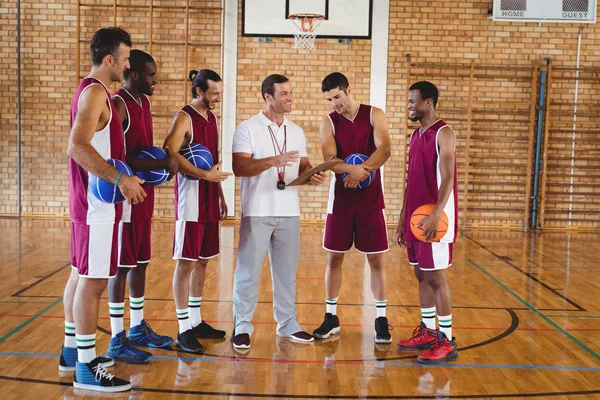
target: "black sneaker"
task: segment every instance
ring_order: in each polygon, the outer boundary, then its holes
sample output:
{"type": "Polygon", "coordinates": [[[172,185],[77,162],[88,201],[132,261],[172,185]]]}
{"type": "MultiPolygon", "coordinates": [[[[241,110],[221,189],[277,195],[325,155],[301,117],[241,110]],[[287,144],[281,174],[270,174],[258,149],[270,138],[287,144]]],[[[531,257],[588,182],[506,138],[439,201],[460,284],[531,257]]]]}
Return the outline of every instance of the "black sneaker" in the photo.
{"type": "Polygon", "coordinates": [[[186,352],[198,354],[203,354],[204,350],[203,346],[199,343],[192,329],[188,329],[188,330],[184,332],[177,335],[176,346],[186,352]]]}
{"type": "Polygon", "coordinates": [[[330,313],[326,313],[323,322],[320,327],[316,329],[313,333],[314,338],[319,339],[324,339],[328,338],[332,334],[340,334],[340,326],[338,316],[330,313]]]}
{"type": "Polygon", "coordinates": [[[203,321],[198,325],[192,328],[194,333],[197,338],[221,338],[225,337],[226,333],[225,331],[215,329],[204,321],[203,321]]]}
{"type": "Polygon", "coordinates": [[[388,319],[385,317],[378,317],[375,321],[375,343],[383,344],[387,344],[392,343],[391,335],[389,332],[390,327],[388,323],[388,319]]]}
{"type": "Polygon", "coordinates": [[[115,377],[111,374],[107,372],[105,368],[101,365],[99,358],[96,358],[89,363],[84,363],[76,362],[76,366],[73,386],[78,389],[91,390],[103,392],[117,392],[130,390],[132,386],[130,382],[115,377]]]}

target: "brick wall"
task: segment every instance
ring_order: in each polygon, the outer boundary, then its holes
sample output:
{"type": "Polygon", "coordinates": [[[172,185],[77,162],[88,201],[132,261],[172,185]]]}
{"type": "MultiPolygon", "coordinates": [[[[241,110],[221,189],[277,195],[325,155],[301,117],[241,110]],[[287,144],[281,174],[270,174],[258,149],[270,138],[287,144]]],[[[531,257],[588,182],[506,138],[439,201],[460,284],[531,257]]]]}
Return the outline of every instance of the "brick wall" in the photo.
{"type": "MultiPolygon", "coordinates": [[[[386,164],[385,181],[388,223],[396,220],[401,206],[404,181],[404,148],[412,123],[405,129],[406,82],[429,78],[441,88],[439,115],[452,124],[456,132],[462,203],[467,205],[464,226],[487,225],[522,226],[525,218],[528,162],[531,158],[528,127],[531,108],[531,74],[526,71],[535,62],[551,56],[554,67],[569,68],[575,67],[579,25],[493,22],[487,19],[488,0],[468,1],[391,1],[387,109],[393,148],[391,160],[386,164]],[[469,70],[471,59],[477,65],[471,98],[471,142],[468,165],[466,147],[469,70]],[[411,75],[407,76],[407,52],[412,58],[411,75]],[[468,199],[463,198],[467,179],[468,199]]],[[[88,6],[82,16],[82,43],[76,43],[76,2],[60,0],[48,5],[22,0],[23,26],[23,212],[28,213],[66,214],[68,209],[65,180],[69,103],[78,80],[75,61],[78,49],[81,55],[80,76],[89,70],[87,44],[92,32],[101,26],[114,25],[113,1],[99,0],[85,2],[104,6],[88,6]]],[[[334,39],[317,39],[317,51],[308,54],[291,49],[293,39],[273,38],[271,44],[240,35],[238,46],[237,118],[238,123],[260,111],[264,104],[260,96],[260,82],[269,73],[282,73],[290,77],[294,86],[295,106],[290,118],[303,127],[307,135],[309,156],[313,164],[322,160],[318,135],[319,120],[330,110],[320,91],[320,80],[331,71],[341,70],[349,77],[356,98],[363,103],[369,100],[370,40],[354,40],[347,46],[334,39]]],[[[158,63],[161,82],[154,99],[156,145],[166,137],[172,114],[189,100],[189,86],[184,82],[188,69],[208,66],[220,72],[220,11],[194,12],[190,20],[188,56],[185,60],[185,18],[179,0],[155,2],[153,30],[150,50],[150,23],[145,0],[118,3],[137,7],[117,7],[117,23],[132,32],[135,47],[151,51],[158,63]]],[[[16,213],[16,122],[15,1],[7,1],[0,9],[0,58],[2,109],[0,179],[0,214],[16,213]]],[[[580,84],[582,106],[587,113],[580,126],[588,132],[577,138],[588,138],[575,153],[587,157],[576,163],[576,172],[584,176],[575,178],[578,216],[588,208],[598,208],[598,145],[593,141],[600,89],[597,72],[591,72],[589,80],[580,84]]],[[[571,148],[572,106],[575,80],[564,79],[556,88],[554,107],[566,108],[564,116],[553,116],[549,152],[570,155],[571,148]]],[[[548,176],[546,225],[564,226],[564,182],[571,179],[561,166],[564,160],[550,157],[556,167],[548,176]]],[[[301,190],[302,219],[321,220],[326,207],[328,186],[301,190]]],[[[600,58],[600,30],[595,23],[582,26],[581,66],[592,67],[600,58]]],[[[172,216],[172,187],[168,184],[157,191],[156,216],[172,216]]],[[[598,226],[598,216],[581,217],[576,223],[586,226],[598,226]]],[[[202,2],[202,6],[219,7],[220,1],[202,2]]]]}

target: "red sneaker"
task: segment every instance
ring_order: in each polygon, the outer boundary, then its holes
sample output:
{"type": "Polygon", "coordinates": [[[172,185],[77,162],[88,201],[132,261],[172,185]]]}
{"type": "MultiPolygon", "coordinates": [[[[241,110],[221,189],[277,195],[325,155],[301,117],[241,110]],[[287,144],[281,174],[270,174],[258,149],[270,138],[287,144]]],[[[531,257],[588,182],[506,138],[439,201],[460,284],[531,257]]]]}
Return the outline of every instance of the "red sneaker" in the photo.
{"type": "Polygon", "coordinates": [[[424,350],[428,349],[432,347],[436,340],[436,330],[428,329],[422,321],[413,331],[411,338],[405,340],[401,340],[397,342],[398,349],[403,350],[424,350]]]}
{"type": "Polygon", "coordinates": [[[448,340],[445,334],[440,331],[437,331],[437,336],[435,342],[431,348],[423,353],[418,358],[418,362],[433,364],[442,363],[447,361],[456,360],[458,356],[457,346],[454,340],[448,340]]]}

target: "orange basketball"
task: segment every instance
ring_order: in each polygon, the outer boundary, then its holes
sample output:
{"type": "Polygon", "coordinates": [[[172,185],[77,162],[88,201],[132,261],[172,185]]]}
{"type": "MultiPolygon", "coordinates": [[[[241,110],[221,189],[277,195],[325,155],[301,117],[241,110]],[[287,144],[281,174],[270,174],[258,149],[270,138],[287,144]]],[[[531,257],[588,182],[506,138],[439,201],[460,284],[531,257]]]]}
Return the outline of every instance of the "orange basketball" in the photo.
{"type": "MultiPolygon", "coordinates": [[[[426,204],[417,208],[413,213],[410,219],[410,225],[411,231],[416,238],[421,241],[425,241],[425,237],[422,235],[423,231],[422,226],[418,227],[417,228],[417,224],[423,219],[428,216],[434,211],[435,205],[431,204],[426,204]]],[[[448,229],[448,218],[445,212],[442,213],[438,222],[438,230],[433,242],[438,242],[446,233],[448,229]]]]}

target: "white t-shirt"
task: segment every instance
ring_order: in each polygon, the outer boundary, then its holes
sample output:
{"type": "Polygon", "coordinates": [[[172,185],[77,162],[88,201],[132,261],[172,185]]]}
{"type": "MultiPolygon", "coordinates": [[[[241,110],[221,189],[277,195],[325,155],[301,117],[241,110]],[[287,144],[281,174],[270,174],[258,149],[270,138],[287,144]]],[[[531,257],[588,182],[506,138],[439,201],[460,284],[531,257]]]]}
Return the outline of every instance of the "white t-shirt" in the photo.
{"type": "MultiPolygon", "coordinates": [[[[260,159],[275,156],[280,154],[278,146],[282,149],[286,135],[286,152],[298,150],[300,157],[307,157],[305,133],[302,128],[285,118],[280,126],[268,119],[261,111],[255,116],[241,123],[234,132],[232,153],[245,153],[252,154],[252,159],[260,159]],[[272,140],[268,127],[270,127],[277,141],[272,140]]],[[[283,190],[277,189],[278,171],[276,167],[272,167],[257,176],[247,177],[242,177],[240,186],[241,196],[242,216],[300,216],[297,186],[287,187],[283,190]]],[[[298,177],[299,161],[290,166],[285,168],[284,182],[288,183],[298,177]]]]}

